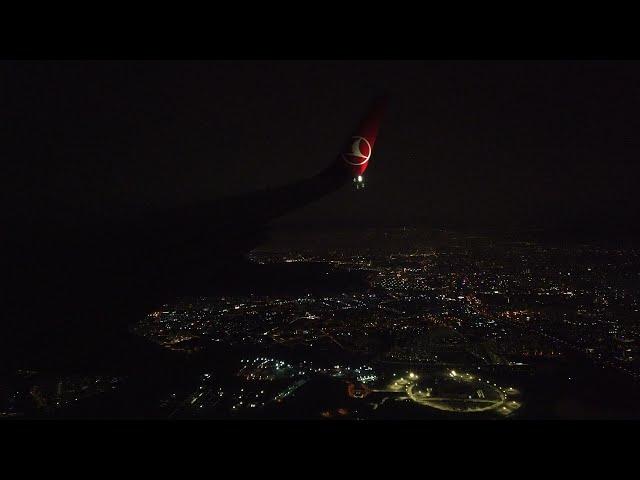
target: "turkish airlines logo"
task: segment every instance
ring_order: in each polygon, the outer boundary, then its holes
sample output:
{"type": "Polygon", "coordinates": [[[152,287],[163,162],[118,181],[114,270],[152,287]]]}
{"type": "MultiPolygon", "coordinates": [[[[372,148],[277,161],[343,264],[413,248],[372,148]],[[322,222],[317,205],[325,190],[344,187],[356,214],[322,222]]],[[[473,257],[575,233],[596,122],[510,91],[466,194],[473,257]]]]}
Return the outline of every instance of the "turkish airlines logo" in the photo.
{"type": "Polygon", "coordinates": [[[372,152],[372,147],[366,138],[359,136],[352,137],[353,142],[351,146],[351,152],[342,154],[343,161],[348,164],[354,166],[359,166],[368,162],[372,152]]]}

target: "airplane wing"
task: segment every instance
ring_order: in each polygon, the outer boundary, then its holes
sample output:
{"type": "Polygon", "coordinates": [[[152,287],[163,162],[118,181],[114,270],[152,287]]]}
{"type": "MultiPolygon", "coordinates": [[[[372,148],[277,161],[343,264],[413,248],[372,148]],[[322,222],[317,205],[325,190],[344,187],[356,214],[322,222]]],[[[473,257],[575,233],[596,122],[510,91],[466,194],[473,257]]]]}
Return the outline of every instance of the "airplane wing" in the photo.
{"type": "Polygon", "coordinates": [[[4,276],[0,293],[6,329],[17,336],[4,335],[6,345],[16,352],[19,337],[33,349],[37,338],[42,339],[42,348],[56,344],[82,344],[70,338],[84,338],[84,332],[95,337],[109,334],[120,320],[124,326],[143,311],[175,296],[197,294],[199,285],[226,284],[231,277],[242,278],[239,274],[230,275],[244,254],[264,241],[265,230],[270,221],[312,202],[350,183],[362,188],[364,174],[371,161],[386,100],[382,98],[377,100],[330,164],[316,175],[290,184],[249,194],[134,218],[119,222],[99,220],[78,220],[66,226],[56,221],[38,223],[24,228],[7,228],[2,239],[4,276]]]}
{"type": "MultiPolygon", "coordinates": [[[[366,114],[344,144],[334,160],[324,170],[309,178],[290,184],[228,199],[228,204],[235,204],[234,210],[242,210],[244,217],[257,224],[263,224],[315,201],[352,182],[358,189],[364,187],[364,174],[372,159],[381,121],[387,105],[387,96],[382,96],[375,99],[366,114]]],[[[199,208],[203,211],[202,215],[206,216],[208,211],[214,205],[204,205],[199,208]]]]}

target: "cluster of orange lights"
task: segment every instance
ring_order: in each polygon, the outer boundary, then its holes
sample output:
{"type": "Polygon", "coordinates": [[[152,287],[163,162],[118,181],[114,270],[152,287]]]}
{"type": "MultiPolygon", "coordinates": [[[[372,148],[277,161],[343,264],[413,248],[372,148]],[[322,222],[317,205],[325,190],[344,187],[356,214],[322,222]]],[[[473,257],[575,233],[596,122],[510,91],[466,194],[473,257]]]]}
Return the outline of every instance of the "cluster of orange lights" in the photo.
{"type": "Polygon", "coordinates": [[[344,408],[340,408],[334,411],[325,411],[321,413],[321,416],[325,418],[332,418],[340,416],[346,416],[349,414],[349,410],[348,410],[344,408]]]}
{"type": "Polygon", "coordinates": [[[349,383],[347,389],[348,395],[353,398],[363,398],[367,396],[371,391],[366,385],[362,384],[356,385],[353,383],[349,383]]]}

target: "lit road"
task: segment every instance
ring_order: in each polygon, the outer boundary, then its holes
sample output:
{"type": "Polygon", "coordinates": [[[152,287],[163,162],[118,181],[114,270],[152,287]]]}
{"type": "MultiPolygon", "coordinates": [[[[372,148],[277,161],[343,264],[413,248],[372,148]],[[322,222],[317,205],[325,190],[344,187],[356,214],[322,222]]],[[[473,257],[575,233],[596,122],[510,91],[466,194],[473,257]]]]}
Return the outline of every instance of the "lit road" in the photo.
{"type": "Polygon", "coordinates": [[[415,385],[410,385],[406,391],[410,398],[417,403],[442,410],[459,412],[463,411],[470,412],[476,412],[494,410],[503,405],[506,400],[506,396],[500,390],[496,390],[500,398],[495,400],[478,398],[462,398],[460,399],[448,397],[432,397],[414,392],[415,385]],[[461,409],[451,407],[446,403],[451,401],[460,402],[466,404],[471,403],[475,405],[471,408],[461,409]],[[484,406],[475,406],[479,404],[484,406]]]}

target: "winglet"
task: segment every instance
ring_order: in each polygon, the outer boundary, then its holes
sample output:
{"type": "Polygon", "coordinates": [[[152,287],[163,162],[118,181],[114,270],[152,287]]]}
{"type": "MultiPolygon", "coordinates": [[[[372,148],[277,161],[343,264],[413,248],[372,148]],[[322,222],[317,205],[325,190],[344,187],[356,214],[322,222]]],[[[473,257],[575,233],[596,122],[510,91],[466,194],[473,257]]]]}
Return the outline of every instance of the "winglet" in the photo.
{"type": "Polygon", "coordinates": [[[375,99],[371,108],[360,124],[358,128],[350,138],[341,152],[338,160],[342,162],[349,172],[354,182],[358,188],[364,185],[363,180],[363,175],[368,166],[373,152],[379,129],[386,107],[388,100],[388,96],[384,95],[375,99]]]}

